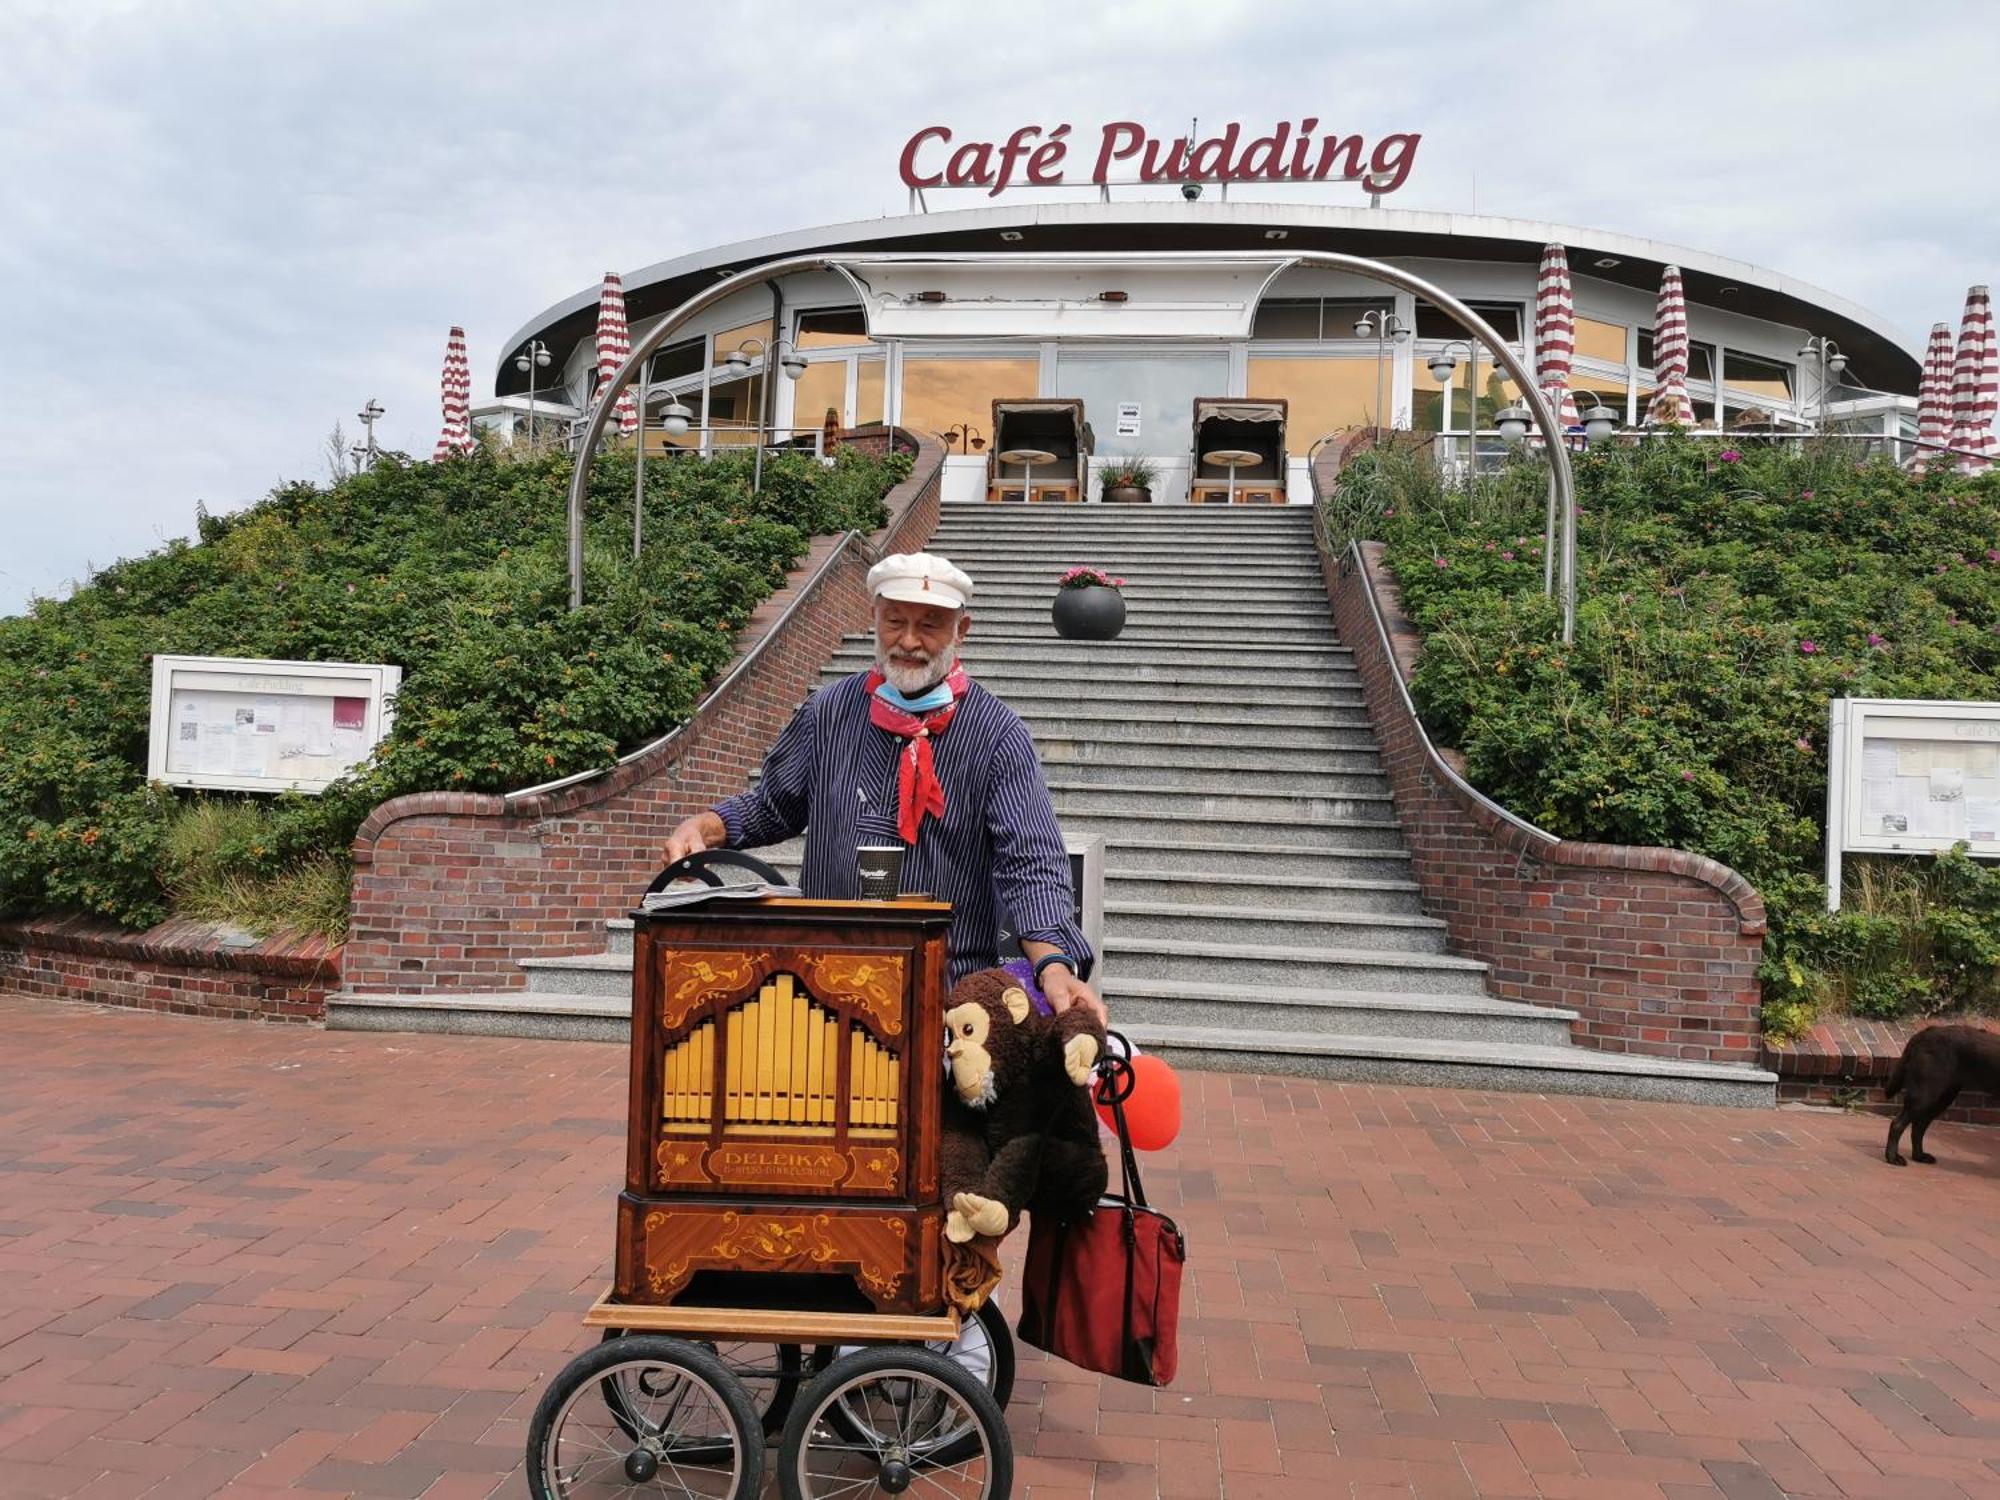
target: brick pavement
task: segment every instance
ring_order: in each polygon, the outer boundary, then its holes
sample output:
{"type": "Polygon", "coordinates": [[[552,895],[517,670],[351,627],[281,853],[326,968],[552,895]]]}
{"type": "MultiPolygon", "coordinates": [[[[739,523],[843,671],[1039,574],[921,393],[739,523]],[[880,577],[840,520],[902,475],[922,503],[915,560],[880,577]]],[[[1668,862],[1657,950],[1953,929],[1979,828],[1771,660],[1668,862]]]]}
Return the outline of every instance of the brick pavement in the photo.
{"type": "MultiPolygon", "coordinates": [[[[1886,1168],[1877,1118],[1816,1112],[1758,1112],[1357,1086],[1215,1074],[1190,1076],[1184,1140],[1154,1162],[1150,1186],[1190,1233],[1191,1257],[1180,1382],[1155,1394],[1024,1355],[1014,1403],[1018,1492],[1034,1497],[1547,1497],[1556,1500],[2000,1496],[2000,1135],[1953,1125],[1932,1132],[1940,1167],[1886,1168]]],[[[624,1051],[608,1046],[332,1033],[108,1011],[0,996],[0,1494],[11,1497],[517,1496],[526,1415],[551,1372],[589,1341],[577,1318],[607,1276],[624,1098],[624,1051]]]]}

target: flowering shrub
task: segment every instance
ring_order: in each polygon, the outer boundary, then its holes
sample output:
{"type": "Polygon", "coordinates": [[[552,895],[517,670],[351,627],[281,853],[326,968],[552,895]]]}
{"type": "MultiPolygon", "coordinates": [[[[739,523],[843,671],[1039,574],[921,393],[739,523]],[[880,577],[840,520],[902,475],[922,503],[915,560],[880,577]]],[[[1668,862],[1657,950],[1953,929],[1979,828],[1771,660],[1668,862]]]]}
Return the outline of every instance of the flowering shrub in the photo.
{"type": "Polygon", "coordinates": [[[1127,580],[1120,578],[1113,578],[1100,569],[1077,565],[1061,575],[1058,585],[1062,590],[1098,587],[1121,589],[1127,580]]]}
{"type": "Polygon", "coordinates": [[[561,453],[508,462],[490,453],[437,465],[389,459],[330,488],[292,483],[234,516],[199,516],[199,537],[108,568],[67,600],[38,600],[27,615],[0,619],[0,913],[78,909],[144,927],[166,915],[185,864],[170,833],[200,798],[146,785],[151,656],[157,652],[394,663],[405,669],[394,730],[365,765],[321,796],[258,797],[203,849],[200,884],[206,891],[291,877],[313,862],[341,858],[364,816],[387,797],[425,789],[506,790],[605,765],[683,719],[730,652],[732,633],[804,553],[810,533],[879,526],[884,494],[909,465],[844,451],[831,469],[802,456],[767,459],[761,494],[750,495],[748,458],[649,463],[644,556],[631,559],[632,458],[603,454],[594,465],[586,517],[586,606],[569,611],[565,506],[571,460],[561,453]]]}
{"type": "Polygon", "coordinates": [[[1575,645],[1560,645],[1558,604],[1541,594],[1546,469],[1522,462],[1466,491],[1445,488],[1424,456],[1386,452],[1362,458],[1327,504],[1329,532],[1379,537],[1427,645],[1412,688],[1433,738],[1464,753],[1472,781],[1506,807],[1567,838],[1691,849],[1736,868],[1764,894],[1772,922],[1762,970],[1768,1027],[1795,1030],[1825,1006],[1889,1016],[2000,1004],[2000,868],[1965,859],[1855,858],[1840,914],[1828,916],[1822,879],[1828,701],[1837,696],[2000,700],[2000,558],[2000,475],[1910,477],[1882,463],[1858,467],[1838,444],[1818,453],[1747,444],[1718,466],[1714,444],[1680,437],[1577,455],[1579,610],[1575,645]]]}

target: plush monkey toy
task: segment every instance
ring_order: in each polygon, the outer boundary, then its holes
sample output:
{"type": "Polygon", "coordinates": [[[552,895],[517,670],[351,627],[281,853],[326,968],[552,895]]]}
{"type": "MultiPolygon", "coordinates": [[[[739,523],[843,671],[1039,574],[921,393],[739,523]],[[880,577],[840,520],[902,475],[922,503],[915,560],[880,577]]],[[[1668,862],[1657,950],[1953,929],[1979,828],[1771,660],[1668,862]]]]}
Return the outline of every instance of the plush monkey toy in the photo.
{"type": "Polygon", "coordinates": [[[1024,1209],[1062,1219],[1078,1219],[1093,1209],[1107,1187],[1108,1173],[1087,1086],[1106,1041],[1100,1022],[1080,1006],[1052,1018],[1038,1014],[1014,977],[996,968],[969,975],[954,988],[944,1016],[952,1084],[945,1090],[942,1172],[948,1211],[945,1234],[955,1244],[1008,1232],[1024,1209]]]}

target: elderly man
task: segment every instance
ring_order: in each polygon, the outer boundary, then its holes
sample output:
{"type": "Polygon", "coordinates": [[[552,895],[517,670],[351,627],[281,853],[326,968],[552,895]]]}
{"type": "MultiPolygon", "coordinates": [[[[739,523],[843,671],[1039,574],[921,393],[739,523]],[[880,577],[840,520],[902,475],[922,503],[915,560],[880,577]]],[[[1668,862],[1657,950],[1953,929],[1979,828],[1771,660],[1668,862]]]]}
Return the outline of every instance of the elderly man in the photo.
{"type": "Polygon", "coordinates": [[[798,711],[768,754],[757,786],[685,821],[668,838],[667,861],[710,847],[757,848],[807,832],[800,888],[814,898],[853,898],[857,893],[856,851],[861,844],[903,843],[902,888],[926,891],[953,904],[950,980],[995,964],[998,927],[1003,906],[1049,1004],[1059,1012],[1079,1003],[1104,1016],[1103,1004],[1086,982],[1094,956],[1073,917],[1068,857],[1029,732],[1016,714],[966,675],[956,658],[969,628],[973,580],[942,556],[918,553],[886,556],[867,575],[874,606],[876,666],[816,692],[798,711]]]}

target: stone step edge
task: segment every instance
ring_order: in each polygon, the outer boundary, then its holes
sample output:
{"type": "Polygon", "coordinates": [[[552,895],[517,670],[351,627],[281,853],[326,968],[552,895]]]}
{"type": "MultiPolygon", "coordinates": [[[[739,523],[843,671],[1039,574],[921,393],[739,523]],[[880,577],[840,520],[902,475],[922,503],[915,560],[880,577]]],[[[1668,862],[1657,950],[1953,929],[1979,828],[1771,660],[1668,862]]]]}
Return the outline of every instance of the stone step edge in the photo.
{"type": "MultiPolygon", "coordinates": [[[[1105,875],[1107,885],[1114,880],[1173,884],[1197,888],[1213,885],[1232,887],[1272,886],[1293,890],[1318,890],[1330,892],[1354,892],[1419,894],[1422,886],[1414,880],[1348,878],[1306,875],[1262,875],[1233,872],[1202,873],[1156,869],[1106,868],[1105,875]]],[[[1219,909],[1233,911],[1254,910],[1250,908],[1225,907],[1219,909]]],[[[1149,906],[1135,909],[1154,910],[1159,908],[1149,906]]]]}
{"type": "Polygon", "coordinates": [[[1176,1047],[1217,1052],[1367,1057],[1508,1068],[1528,1068],[1612,1076],[1638,1076],[1775,1087],[1777,1074],[1757,1067],[1601,1051],[1578,1046],[1387,1037],[1339,1033],[1307,1034],[1136,1023],[1119,1029],[1141,1047],[1176,1047]]]}
{"type": "Polygon", "coordinates": [[[1107,901],[1103,907],[1106,916],[1145,916],[1219,920],[1228,919],[1288,923],[1303,927],[1319,925],[1376,927],[1434,931],[1448,927],[1444,919],[1412,914],[1328,911],[1318,909],[1219,905],[1170,902],[1146,903],[1107,901]]]}
{"type": "Polygon", "coordinates": [[[1451,954],[1412,954],[1389,949],[1314,948],[1240,944],[1221,944],[1164,939],[1130,938],[1106,935],[1103,947],[1106,964],[1115,968],[1115,959],[1126,954],[1284,964],[1315,963],[1362,967],[1386,967],[1449,971],[1466,974],[1490,973],[1489,964],[1451,954]]]}
{"type": "Polygon", "coordinates": [[[328,1010],[373,1008],[421,1012],[464,1010],[491,1012],[527,1012],[556,1015],[630,1016],[630,996],[611,996],[549,991],[534,991],[525,989],[433,992],[411,994],[340,991],[327,996],[328,1010]]]}
{"type": "Polygon", "coordinates": [[[1438,994],[1296,986],[1240,986],[1112,974],[1108,975],[1100,989],[1108,999],[1220,1001],[1317,1008],[1392,1011],[1403,1010],[1532,1021],[1543,1020],[1568,1024],[1580,1019],[1580,1012],[1564,1008],[1535,1006],[1478,995],[1438,994]]]}

